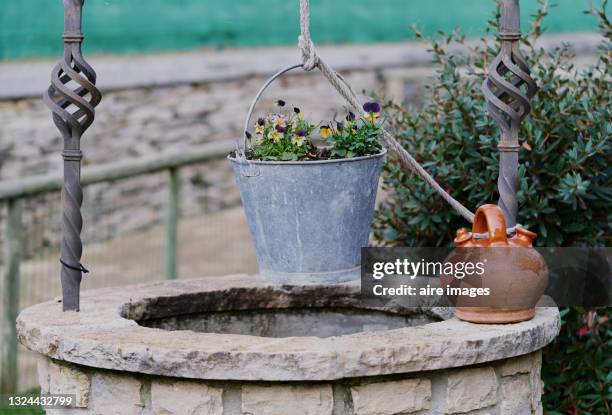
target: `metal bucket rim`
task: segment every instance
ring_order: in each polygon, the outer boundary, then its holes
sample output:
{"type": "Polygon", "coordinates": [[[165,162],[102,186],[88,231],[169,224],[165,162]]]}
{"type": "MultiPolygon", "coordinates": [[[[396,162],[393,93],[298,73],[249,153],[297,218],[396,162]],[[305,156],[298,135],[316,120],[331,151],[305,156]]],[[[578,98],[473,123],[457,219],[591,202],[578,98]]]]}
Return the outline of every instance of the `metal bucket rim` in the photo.
{"type": "Polygon", "coordinates": [[[288,161],[284,161],[270,160],[271,161],[240,159],[230,153],[227,157],[229,161],[239,164],[246,164],[269,165],[313,165],[324,164],[339,163],[361,161],[371,159],[380,158],[386,155],[387,149],[383,147],[379,153],[365,156],[354,157],[337,159],[321,160],[288,161]]]}

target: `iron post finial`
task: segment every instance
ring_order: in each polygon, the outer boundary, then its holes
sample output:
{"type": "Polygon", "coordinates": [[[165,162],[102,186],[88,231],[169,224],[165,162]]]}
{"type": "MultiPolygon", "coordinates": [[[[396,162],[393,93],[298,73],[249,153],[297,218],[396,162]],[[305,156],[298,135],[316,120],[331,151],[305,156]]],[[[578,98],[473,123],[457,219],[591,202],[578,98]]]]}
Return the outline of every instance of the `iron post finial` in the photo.
{"type": "Polygon", "coordinates": [[[531,110],[530,101],[537,89],[535,81],[531,78],[529,69],[519,50],[520,33],[520,15],[519,0],[503,0],[501,12],[499,35],[501,46],[499,53],[489,66],[488,75],[483,84],[482,88],[487,104],[487,110],[489,114],[497,123],[500,129],[501,136],[498,146],[500,152],[498,185],[498,189],[500,198],[498,203],[504,214],[507,226],[512,228],[516,223],[518,206],[516,196],[518,189],[518,157],[519,145],[518,134],[521,123],[531,110]]]}
{"type": "Polygon", "coordinates": [[[82,274],[86,269],[81,265],[82,243],[80,236],[82,225],[81,207],[83,196],[80,180],[80,171],[82,155],[80,148],[80,140],[83,133],[87,130],[94,120],[95,110],[101,99],[101,94],[95,86],[96,74],[92,67],[82,58],[81,47],[83,36],[81,29],[83,0],[63,0],[64,10],[64,31],[63,35],[64,53],[62,60],[53,68],[51,75],[51,84],[43,96],[44,103],[51,109],[54,123],[62,135],[64,144],[62,155],[64,168],[64,183],[62,193],[62,213],[61,268],[61,280],[63,299],[63,310],[79,310],[79,297],[82,274]]]}

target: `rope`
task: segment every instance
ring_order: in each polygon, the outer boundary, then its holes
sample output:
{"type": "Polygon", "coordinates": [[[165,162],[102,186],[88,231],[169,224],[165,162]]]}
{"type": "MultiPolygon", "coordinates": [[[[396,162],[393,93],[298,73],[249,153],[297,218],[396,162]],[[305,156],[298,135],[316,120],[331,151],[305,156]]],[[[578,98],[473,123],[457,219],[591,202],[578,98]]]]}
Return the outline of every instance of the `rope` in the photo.
{"type": "MultiPolygon", "coordinates": [[[[358,96],[350,85],[318,55],[310,36],[310,17],[309,0],[300,0],[300,22],[301,34],[298,39],[298,44],[301,54],[303,67],[307,72],[317,67],[330,83],[347,101],[353,109],[363,115],[365,114],[358,96]]],[[[427,183],[448,203],[462,216],[470,222],[473,222],[474,214],[468,209],[455,199],[438,184],[435,180],[402,146],[391,133],[382,128],[384,141],[386,145],[396,156],[402,166],[414,172],[427,183]]]]}

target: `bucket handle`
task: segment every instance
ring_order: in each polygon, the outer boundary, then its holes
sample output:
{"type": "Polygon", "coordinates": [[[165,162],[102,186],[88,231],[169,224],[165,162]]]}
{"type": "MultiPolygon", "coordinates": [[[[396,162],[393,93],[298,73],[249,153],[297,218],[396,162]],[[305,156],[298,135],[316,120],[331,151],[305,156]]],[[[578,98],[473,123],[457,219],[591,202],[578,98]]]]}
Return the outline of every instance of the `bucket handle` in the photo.
{"type": "MultiPolygon", "coordinates": [[[[303,64],[296,64],[285,68],[277,72],[270,77],[266,81],[259,90],[252,101],[248,110],[243,130],[243,137],[241,141],[238,137],[236,141],[236,153],[237,159],[246,161],[246,152],[248,141],[247,133],[253,112],[261,96],[270,85],[278,78],[286,73],[298,68],[304,68],[303,64]]],[[[340,74],[336,74],[341,81],[350,88],[351,88],[346,81],[340,74]]]]}
{"type": "Polygon", "coordinates": [[[237,158],[242,159],[246,159],[245,153],[246,153],[248,139],[247,134],[253,111],[261,96],[270,85],[278,78],[286,73],[298,68],[303,68],[303,64],[297,64],[285,68],[277,72],[268,79],[259,90],[252,101],[248,110],[244,125],[242,143],[242,147],[239,139],[236,140],[236,150],[237,158]]]}

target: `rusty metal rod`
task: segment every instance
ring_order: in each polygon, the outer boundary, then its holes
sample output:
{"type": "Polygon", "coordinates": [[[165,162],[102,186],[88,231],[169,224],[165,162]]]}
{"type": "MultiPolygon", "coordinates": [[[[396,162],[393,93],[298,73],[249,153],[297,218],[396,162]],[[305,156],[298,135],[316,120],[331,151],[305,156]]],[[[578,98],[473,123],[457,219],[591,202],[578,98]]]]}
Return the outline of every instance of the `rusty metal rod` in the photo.
{"type": "Polygon", "coordinates": [[[520,15],[519,0],[503,0],[501,12],[499,36],[501,45],[499,54],[490,65],[487,78],[483,84],[483,90],[487,104],[488,113],[499,125],[501,135],[498,147],[500,154],[498,183],[499,199],[498,203],[504,214],[507,226],[511,227],[516,226],[518,206],[517,202],[518,180],[518,154],[520,147],[518,135],[520,124],[530,111],[530,101],[536,91],[536,84],[530,75],[530,71],[519,50],[520,36],[520,15]]]}
{"type": "Polygon", "coordinates": [[[86,271],[80,262],[82,253],[82,242],[80,236],[82,225],[81,207],[83,196],[80,181],[80,174],[82,154],[80,147],[80,138],[94,120],[95,110],[101,99],[101,94],[95,86],[96,78],[95,72],[84,59],[81,54],[81,47],[83,36],[81,29],[83,0],[63,0],[64,8],[64,57],[53,69],[51,77],[51,85],[43,96],[44,101],[53,113],[53,121],[63,136],[64,146],[62,154],[64,162],[64,182],[62,192],[62,233],[60,262],[61,266],[61,280],[63,299],[63,310],[79,311],[79,297],[82,272],[86,271]],[[79,86],[70,87],[70,82],[79,86]]]}

